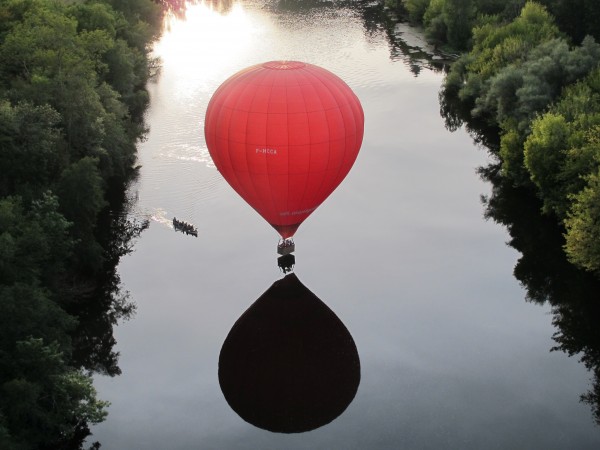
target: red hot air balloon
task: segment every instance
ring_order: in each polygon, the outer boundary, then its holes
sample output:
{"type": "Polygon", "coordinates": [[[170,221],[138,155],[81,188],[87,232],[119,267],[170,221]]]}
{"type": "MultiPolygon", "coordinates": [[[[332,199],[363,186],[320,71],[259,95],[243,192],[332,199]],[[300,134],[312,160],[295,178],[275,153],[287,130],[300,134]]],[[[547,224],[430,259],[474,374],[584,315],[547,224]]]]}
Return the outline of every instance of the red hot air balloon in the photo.
{"type": "Polygon", "coordinates": [[[207,108],[204,131],[209,152],[217,168],[234,190],[286,239],[292,237],[301,223],[328,197],[347,175],[356,159],[362,142],[364,129],[364,113],[357,97],[343,80],[332,73],[318,66],[296,61],[272,61],[244,69],[226,80],[213,95],[207,108]]]}

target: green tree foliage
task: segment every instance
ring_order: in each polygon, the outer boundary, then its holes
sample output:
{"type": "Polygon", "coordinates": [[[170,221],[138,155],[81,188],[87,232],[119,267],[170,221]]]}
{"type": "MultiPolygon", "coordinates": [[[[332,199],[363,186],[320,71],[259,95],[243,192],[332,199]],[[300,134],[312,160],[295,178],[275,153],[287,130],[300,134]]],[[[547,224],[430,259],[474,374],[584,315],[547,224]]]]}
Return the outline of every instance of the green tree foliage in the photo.
{"type": "MultiPolygon", "coordinates": [[[[38,1],[8,33],[0,46],[0,58],[3,62],[0,71],[0,80],[12,104],[24,101],[36,105],[49,105],[60,114],[60,126],[70,158],[74,160],[87,156],[101,158],[104,177],[122,176],[133,161],[135,149],[131,142],[138,138],[145,129],[140,124],[141,114],[147,105],[148,97],[144,87],[148,77],[149,66],[145,46],[139,42],[131,43],[125,35],[132,32],[123,14],[102,3],[77,4],[69,8],[54,3],[38,1]],[[78,16],[82,21],[81,25],[77,20],[78,16]]],[[[148,28],[136,38],[149,42],[153,35],[148,28]]],[[[141,27],[142,22],[138,17],[135,22],[141,27]]]]}
{"type": "Polygon", "coordinates": [[[57,344],[45,344],[42,339],[29,338],[18,342],[9,367],[3,367],[5,371],[0,389],[0,407],[4,411],[5,434],[11,433],[7,448],[57,448],[61,442],[69,439],[78,427],[84,424],[101,422],[106,415],[105,409],[108,403],[96,400],[96,393],[90,377],[66,365],[61,350],[57,344]]]}
{"type": "Polygon", "coordinates": [[[410,20],[417,23],[422,23],[425,13],[428,8],[430,4],[431,0],[403,0],[404,5],[409,15],[410,20]]]}
{"type": "Polygon", "coordinates": [[[561,170],[565,162],[570,132],[569,125],[561,114],[548,113],[534,121],[532,125],[532,132],[525,143],[524,156],[525,164],[531,175],[531,179],[538,187],[544,199],[544,210],[548,211],[560,209],[563,197],[560,193],[559,179],[561,170]]]}
{"type": "MultiPolygon", "coordinates": [[[[472,34],[472,28],[492,21],[497,24],[504,24],[510,22],[519,15],[528,0],[388,0],[388,2],[400,2],[412,23],[424,24],[431,39],[439,44],[449,43],[457,49],[456,42],[466,42],[472,34]],[[442,16],[441,11],[446,4],[446,15],[442,16]],[[450,34],[445,33],[450,28],[450,34]],[[469,14],[463,14],[469,10],[469,14]]],[[[555,19],[556,24],[561,31],[570,37],[575,44],[580,44],[587,35],[600,40],[600,3],[596,0],[534,0],[545,8],[555,19]]]]}
{"type": "Polygon", "coordinates": [[[445,42],[448,30],[447,24],[445,22],[443,14],[446,0],[430,0],[428,5],[423,15],[423,24],[425,27],[428,39],[439,45],[445,42]]]}
{"type": "Polygon", "coordinates": [[[568,34],[576,43],[580,43],[587,35],[593,36],[596,40],[600,40],[600,3],[596,0],[538,0],[541,4],[545,5],[555,18],[561,30],[568,34]]]}
{"type": "Polygon", "coordinates": [[[600,46],[589,36],[581,45],[570,49],[565,39],[553,39],[543,43],[530,51],[525,59],[517,64],[511,64],[501,69],[487,81],[482,89],[482,96],[477,98],[472,112],[473,116],[482,116],[492,123],[499,124],[501,131],[500,155],[503,161],[503,172],[519,183],[527,183],[530,177],[523,164],[523,145],[531,130],[532,122],[538,113],[544,110],[559,97],[563,88],[582,78],[595,68],[600,57],[600,46]]]}
{"type": "Polygon", "coordinates": [[[524,162],[532,180],[538,188],[544,205],[544,211],[553,213],[561,220],[565,219],[574,199],[586,185],[585,180],[596,172],[600,155],[600,70],[594,70],[588,77],[566,89],[558,102],[546,113],[540,116],[532,122],[531,131],[524,144],[524,162]]]}
{"type": "MultiPolygon", "coordinates": [[[[502,15],[490,16],[473,29],[473,49],[457,60],[446,78],[441,97],[448,124],[454,129],[465,119],[497,130],[500,136],[497,154],[501,160],[502,174],[519,186],[534,185],[542,202],[542,212],[554,215],[566,228],[566,250],[571,261],[590,270],[600,269],[600,260],[594,253],[593,241],[599,237],[592,207],[597,169],[600,127],[600,75],[597,69],[600,59],[600,45],[589,35],[574,45],[563,35],[544,6],[534,2],[527,2],[517,18],[509,22],[502,22],[502,15]]],[[[552,11],[564,11],[564,3],[544,1],[552,11]]],[[[565,16],[559,16],[558,24],[570,19],[565,16]]]]}
{"type": "Polygon", "coordinates": [[[495,16],[505,21],[511,21],[519,15],[527,0],[474,0],[474,4],[478,14],[486,16],[495,16]]]}
{"type": "Polygon", "coordinates": [[[149,46],[160,29],[161,7],[153,0],[97,0],[75,1],[34,0],[0,0],[0,189],[0,449],[77,448],[89,433],[88,425],[104,420],[106,403],[97,400],[88,372],[95,371],[111,375],[119,373],[112,329],[119,319],[130,316],[134,308],[120,289],[115,267],[134,232],[125,230],[122,222],[114,224],[106,211],[108,186],[123,189],[135,158],[136,142],[145,131],[142,116],[148,100],[145,85],[149,76],[149,46]]]}
{"type": "Polygon", "coordinates": [[[144,53],[147,47],[155,38],[157,30],[159,30],[162,17],[162,9],[159,2],[147,0],[104,0],[104,3],[109,5],[118,13],[117,32],[117,38],[124,39],[128,45],[138,50],[139,52],[144,53]]]}
{"type": "Polygon", "coordinates": [[[497,74],[502,69],[512,64],[519,66],[531,50],[542,43],[559,36],[559,32],[551,17],[543,7],[533,2],[528,2],[514,21],[504,25],[490,22],[478,27],[473,30],[473,48],[469,53],[461,57],[463,62],[452,67],[452,75],[446,79],[446,88],[456,90],[461,100],[473,106],[478,98],[486,96],[488,80],[497,74]]]}
{"type": "Polygon", "coordinates": [[[45,288],[53,290],[59,286],[60,274],[65,270],[65,262],[70,258],[73,242],[69,234],[70,223],[59,213],[57,198],[49,193],[45,193],[40,199],[31,202],[30,206],[26,209],[20,197],[7,197],[0,200],[0,250],[2,257],[0,261],[0,284],[9,286],[18,282],[37,286],[41,284],[45,288]]]}
{"type": "MultiPolygon", "coordinates": [[[[597,191],[597,172],[600,159],[600,69],[595,69],[584,79],[566,88],[557,103],[551,106],[548,112],[537,117],[531,122],[530,131],[523,144],[516,126],[502,136],[503,144],[503,164],[510,163],[518,166],[521,147],[523,155],[523,166],[531,180],[536,186],[543,205],[543,212],[553,214],[566,228],[566,250],[571,261],[590,270],[600,271],[600,259],[596,253],[600,235],[600,222],[596,218],[597,209],[593,202],[597,191]],[[510,151],[506,150],[509,141],[512,147],[510,151]],[[514,161],[507,159],[512,154],[514,161]]],[[[504,170],[510,178],[515,179],[513,167],[504,170]]]]}
{"type": "Polygon", "coordinates": [[[103,261],[103,250],[99,243],[94,239],[94,231],[99,213],[106,204],[101,176],[97,167],[98,160],[86,156],[68,167],[63,173],[57,187],[57,192],[61,200],[61,210],[66,218],[74,223],[74,235],[77,240],[77,248],[75,264],[82,273],[95,274],[101,270],[103,261]]]}
{"type": "Polygon", "coordinates": [[[443,10],[443,18],[447,28],[446,39],[450,46],[457,49],[463,49],[467,48],[471,35],[471,30],[476,12],[473,0],[445,0],[443,10]]]}
{"type": "Polygon", "coordinates": [[[97,215],[106,204],[104,199],[101,176],[97,167],[98,160],[90,157],[85,157],[72,164],[62,173],[57,189],[61,199],[61,209],[67,219],[75,223],[76,227],[90,232],[95,226],[97,215]]]}
{"type": "Polygon", "coordinates": [[[63,307],[65,299],[61,290],[57,286],[64,287],[62,276],[73,244],[68,235],[70,225],[58,211],[58,202],[55,196],[46,194],[27,208],[17,197],[8,197],[0,200],[0,416],[0,442],[4,448],[36,448],[42,444],[50,446],[70,437],[81,422],[95,423],[103,418],[106,404],[97,400],[89,377],[65,362],[72,352],[70,333],[76,327],[76,318],[66,313],[63,307]]]}
{"type": "Polygon", "coordinates": [[[600,174],[598,171],[587,177],[587,186],[573,197],[574,203],[569,215],[566,220],[566,251],[570,259],[576,264],[589,270],[600,273],[600,174]]]}
{"type": "Polygon", "coordinates": [[[458,50],[467,48],[469,42],[471,37],[471,32],[475,19],[477,11],[475,4],[475,0],[405,0],[404,6],[408,13],[410,20],[414,22],[423,23],[429,40],[438,45],[447,46],[458,50]]]}
{"type": "Polygon", "coordinates": [[[520,61],[501,68],[489,79],[475,103],[473,115],[485,115],[500,124],[509,119],[516,119],[518,131],[526,131],[536,113],[543,110],[560,95],[563,87],[569,85],[582,78],[595,68],[600,57],[600,45],[595,42],[593,38],[587,37],[581,45],[571,48],[563,38],[557,38],[546,41],[534,48],[520,61]]]}
{"type": "Polygon", "coordinates": [[[480,26],[487,23],[498,24],[498,20],[511,20],[518,15],[526,0],[402,0],[402,4],[408,15],[410,21],[423,24],[429,40],[438,45],[456,50],[464,50],[468,48],[470,43],[474,26],[480,26]]]}
{"type": "Polygon", "coordinates": [[[7,101],[0,100],[0,171],[3,175],[0,180],[0,197],[17,192],[29,198],[36,198],[51,185],[58,177],[66,165],[68,160],[65,147],[61,145],[61,137],[59,128],[60,116],[53,108],[48,105],[34,106],[30,103],[23,102],[13,106],[7,101]]]}

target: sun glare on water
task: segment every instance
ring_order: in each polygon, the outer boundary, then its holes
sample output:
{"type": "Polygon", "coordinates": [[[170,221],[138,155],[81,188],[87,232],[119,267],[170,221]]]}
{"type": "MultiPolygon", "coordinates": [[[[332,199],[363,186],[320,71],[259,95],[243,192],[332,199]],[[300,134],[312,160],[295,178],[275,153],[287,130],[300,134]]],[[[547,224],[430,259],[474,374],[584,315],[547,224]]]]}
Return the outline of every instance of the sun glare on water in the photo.
{"type": "Polygon", "coordinates": [[[163,76],[177,76],[177,85],[183,88],[201,88],[212,80],[222,78],[223,74],[230,74],[238,69],[239,61],[247,59],[254,46],[262,28],[256,17],[249,15],[242,5],[236,2],[224,10],[218,8],[219,3],[198,2],[200,3],[189,3],[183,20],[174,16],[166,17],[165,31],[160,41],[155,45],[154,54],[161,59],[163,76]]]}

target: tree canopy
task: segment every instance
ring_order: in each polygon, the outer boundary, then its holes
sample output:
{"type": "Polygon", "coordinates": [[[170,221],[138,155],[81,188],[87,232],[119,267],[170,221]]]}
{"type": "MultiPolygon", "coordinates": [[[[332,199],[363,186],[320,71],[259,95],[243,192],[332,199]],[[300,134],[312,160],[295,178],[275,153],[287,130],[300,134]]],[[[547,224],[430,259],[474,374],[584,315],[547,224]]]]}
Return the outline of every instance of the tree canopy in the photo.
{"type": "MultiPolygon", "coordinates": [[[[600,274],[600,258],[595,251],[600,233],[600,223],[595,220],[594,196],[600,150],[598,137],[600,132],[599,99],[600,76],[599,72],[600,46],[592,35],[578,37],[562,24],[576,19],[567,17],[564,2],[539,2],[527,1],[517,16],[510,20],[496,15],[473,28],[471,49],[455,62],[445,80],[441,97],[448,124],[454,129],[464,121],[474,124],[484,135],[486,126],[499,133],[499,146],[492,149],[500,161],[503,175],[517,185],[533,185],[542,201],[542,213],[553,215],[564,228],[566,238],[565,251],[573,263],[600,274]],[[549,11],[560,14],[556,19],[549,11]]],[[[580,2],[591,13],[595,6],[580,2]]]]}
{"type": "Polygon", "coordinates": [[[100,0],[78,1],[26,0],[0,0],[0,173],[0,296],[0,447],[4,449],[77,448],[89,432],[88,425],[104,420],[107,403],[97,399],[91,380],[91,371],[118,374],[112,327],[118,319],[129,315],[134,308],[120,290],[115,268],[119,258],[128,251],[127,240],[139,234],[143,226],[122,224],[121,219],[107,220],[106,207],[119,208],[107,195],[112,185],[124,190],[135,160],[136,143],[144,134],[143,113],[149,99],[145,87],[152,66],[148,48],[160,29],[162,6],[151,0],[100,0]]]}

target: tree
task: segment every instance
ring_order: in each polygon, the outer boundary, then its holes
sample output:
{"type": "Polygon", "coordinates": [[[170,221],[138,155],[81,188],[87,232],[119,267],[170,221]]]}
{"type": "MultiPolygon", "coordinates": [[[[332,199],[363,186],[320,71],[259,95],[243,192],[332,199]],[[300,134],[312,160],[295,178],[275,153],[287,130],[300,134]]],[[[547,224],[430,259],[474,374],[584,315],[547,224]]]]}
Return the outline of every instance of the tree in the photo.
{"type": "Polygon", "coordinates": [[[19,282],[36,286],[40,285],[45,288],[52,289],[59,287],[62,273],[71,254],[73,243],[69,235],[69,229],[71,225],[58,211],[58,199],[47,191],[40,199],[31,202],[27,209],[19,197],[9,197],[0,199],[0,253],[0,284],[9,285],[19,282]]]}
{"type": "Polygon", "coordinates": [[[7,101],[0,101],[0,171],[3,175],[0,181],[0,194],[5,196],[19,193],[30,198],[38,197],[50,185],[54,183],[66,165],[67,156],[58,125],[60,121],[60,115],[48,105],[38,106],[25,102],[13,106],[7,101]]]}
{"type": "Polygon", "coordinates": [[[600,134],[600,70],[597,69],[581,81],[565,89],[560,99],[549,111],[532,122],[530,135],[524,143],[525,164],[533,181],[539,188],[545,211],[555,213],[560,221],[564,220],[572,202],[573,196],[578,194],[585,186],[585,178],[595,172],[598,165],[600,134]]]}
{"type": "Polygon", "coordinates": [[[3,377],[0,387],[0,409],[3,413],[5,424],[5,434],[9,434],[9,443],[26,448],[57,448],[62,441],[68,440],[82,423],[98,423],[105,419],[108,402],[98,401],[90,377],[66,365],[57,344],[45,344],[42,339],[29,338],[17,342],[10,367],[3,367],[3,377]]]}
{"type": "Polygon", "coordinates": [[[437,45],[442,45],[446,43],[447,33],[447,26],[444,20],[443,13],[445,0],[431,0],[423,16],[423,24],[425,28],[427,39],[437,45]]]}
{"type": "Polygon", "coordinates": [[[444,85],[444,90],[453,91],[458,91],[458,97],[473,109],[477,99],[486,95],[487,81],[504,68],[512,64],[519,65],[526,57],[530,50],[542,43],[559,36],[559,32],[551,17],[543,7],[533,2],[528,2],[523,8],[520,15],[510,23],[502,25],[494,21],[489,21],[473,29],[473,49],[458,60],[463,61],[452,66],[450,74],[446,79],[444,85]]]}
{"type": "Polygon", "coordinates": [[[584,39],[586,35],[592,35],[596,40],[600,39],[600,3],[595,0],[537,0],[541,3],[544,4],[555,17],[560,29],[569,35],[575,43],[579,43],[584,39]]]}
{"type": "Polygon", "coordinates": [[[118,320],[129,317],[135,308],[120,285],[115,265],[129,244],[126,231],[113,231],[115,219],[105,210],[105,194],[109,181],[124,188],[135,157],[135,143],[144,133],[143,112],[148,100],[145,84],[149,76],[148,45],[160,29],[160,8],[150,0],[96,0],[86,1],[12,0],[0,2],[0,180],[0,448],[9,450],[78,448],[89,433],[88,425],[104,420],[106,403],[97,400],[88,371],[115,375],[119,373],[112,329],[118,320]],[[99,217],[106,221],[99,233],[99,217]]]}
{"type": "Polygon", "coordinates": [[[76,264],[82,272],[96,273],[100,270],[103,260],[103,250],[94,238],[94,230],[99,212],[106,204],[104,199],[103,182],[97,166],[98,162],[97,158],[85,157],[70,166],[63,172],[57,188],[57,192],[59,196],[61,210],[67,219],[74,223],[74,234],[77,239],[76,256],[76,264]]]}
{"type": "Polygon", "coordinates": [[[446,40],[451,47],[462,50],[467,48],[471,37],[471,31],[476,11],[473,0],[445,0],[443,8],[443,17],[447,29],[446,40]]]}
{"type": "Polygon", "coordinates": [[[524,161],[533,181],[539,189],[544,202],[544,208],[546,212],[555,211],[563,211],[565,207],[565,200],[558,178],[565,161],[568,148],[568,142],[571,132],[565,118],[559,114],[548,113],[534,121],[532,125],[532,132],[525,143],[524,152],[524,161]]]}
{"type": "Polygon", "coordinates": [[[431,0],[403,0],[404,5],[409,14],[409,17],[412,22],[419,23],[423,22],[424,15],[430,4],[431,0]]]}
{"type": "Polygon", "coordinates": [[[600,273],[600,173],[596,172],[589,177],[587,186],[580,192],[574,196],[574,203],[566,221],[567,234],[566,235],[566,251],[571,261],[578,265],[596,273],[600,273]]]}

